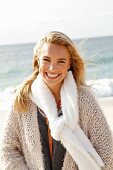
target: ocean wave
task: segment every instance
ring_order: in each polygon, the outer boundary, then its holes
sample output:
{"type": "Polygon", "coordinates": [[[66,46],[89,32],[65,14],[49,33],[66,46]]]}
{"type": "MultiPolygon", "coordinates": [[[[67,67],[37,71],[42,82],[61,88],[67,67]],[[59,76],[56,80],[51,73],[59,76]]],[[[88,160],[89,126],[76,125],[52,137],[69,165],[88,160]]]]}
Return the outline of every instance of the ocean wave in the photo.
{"type": "Polygon", "coordinates": [[[90,80],[87,81],[87,84],[90,85],[91,85],[92,89],[97,97],[108,97],[113,96],[113,79],[104,78],[104,79],[90,80]]]}
{"type": "Polygon", "coordinates": [[[11,97],[12,99],[12,97],[14,93],[14,88],[12,87],[7,87],[5,90],[1,91],[0,92],[0,100],[9,100],[11,97]]]}
{"type": "Polygon", "coordinates": [[[14,95],[14,88],[10,87],[6,88],[4,91],[0,91],[0,112],[8,111],[10,108],[12,104],[14,95]]]}

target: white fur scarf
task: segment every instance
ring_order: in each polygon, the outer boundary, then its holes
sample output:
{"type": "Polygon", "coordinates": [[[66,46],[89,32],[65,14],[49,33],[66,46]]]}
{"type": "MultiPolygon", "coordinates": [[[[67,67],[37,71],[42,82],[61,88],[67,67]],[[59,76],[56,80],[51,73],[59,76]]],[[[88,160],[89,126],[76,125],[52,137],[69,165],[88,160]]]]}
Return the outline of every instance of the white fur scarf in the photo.
{"type": "Polygon", "coordinates": [[[69,71],[65,79],[61,89],[61,99],[62,113],[64,113],[60,116],[58,116],[58,112],[57,107],[54,96],[53,95],[50,90],[42,79],[40,73],[34,81],[31,88],[32,93],[30,96],[33,102],[42,110],[43,110],[49,121],[49,126],[51,130],[51,134],[54,139],[57,140],[61,141],[61,142],[70,154],[75,161],[78,166],[79,170],[100,170],[104,165],[102,160],[94,148],[89,140],[85,135],[83,131],[80,127],[78,123],[79,117],[77,101],[77,89],[76,84],[71,71],[69,71]]]}

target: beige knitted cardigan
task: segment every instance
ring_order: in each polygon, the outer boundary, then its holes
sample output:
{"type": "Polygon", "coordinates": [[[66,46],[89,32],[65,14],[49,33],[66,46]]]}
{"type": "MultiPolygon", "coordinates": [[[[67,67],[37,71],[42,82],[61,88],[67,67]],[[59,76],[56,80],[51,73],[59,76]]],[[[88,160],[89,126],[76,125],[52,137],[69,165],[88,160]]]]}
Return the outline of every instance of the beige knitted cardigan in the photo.
{"type": "MultiPolygon", "coordinates": [[[[29,111],[26,113],[15,113],[12,108],[7,121],[5,129],[1,148],[0,155],[0,170],[44,170],[43,156],[41,151],[42,147],[41,144],[37,118],[37,106],[29,100],[29,111]]],[[[99,106],[89,89],[85,87],[81,87],[78,91],[78,95],[79,115],[80,117],[79,122],[81,127],[84,131],[87,136],[90,140],[98,153],[101,157],[106,167],[101,170],[113,170],[113,142],[112,135],[109,128],[105,118],[99,106]]],[[[76,164],[67,151],[66,153],[63,165],[62,170],[77,170],[77,168],[76,164]]]]}

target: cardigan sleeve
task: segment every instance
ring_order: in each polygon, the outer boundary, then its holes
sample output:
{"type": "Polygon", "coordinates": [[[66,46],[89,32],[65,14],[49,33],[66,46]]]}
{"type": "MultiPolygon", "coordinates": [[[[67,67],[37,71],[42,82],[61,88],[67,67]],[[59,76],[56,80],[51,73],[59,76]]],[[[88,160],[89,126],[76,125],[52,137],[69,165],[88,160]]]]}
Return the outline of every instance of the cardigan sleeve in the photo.
{"type": "Polygon", "coordinates": [[[85,113],[89,116],[88,121],[88,135],[90,140],[97,152],[103,160],[105,167],[101,169],[103,170],[113,170],[113,139],[112,132],[111,132],[105,117],[98,103],[93,95],[90,90],[86,90],[85,95],[85,108],[87,113],[85,113]]]}
{"type": "Polygon", "coordinates": [[[1,144],[0,151],[0,169],[3,170],[28,170],[28,168],[25,162],[23,155],[22,156],[21,146],[18,135],[19,134],[18,119],[16,115],[13,110],[13,106],[12,108],[9,115],[5,126],[1,144]]]}

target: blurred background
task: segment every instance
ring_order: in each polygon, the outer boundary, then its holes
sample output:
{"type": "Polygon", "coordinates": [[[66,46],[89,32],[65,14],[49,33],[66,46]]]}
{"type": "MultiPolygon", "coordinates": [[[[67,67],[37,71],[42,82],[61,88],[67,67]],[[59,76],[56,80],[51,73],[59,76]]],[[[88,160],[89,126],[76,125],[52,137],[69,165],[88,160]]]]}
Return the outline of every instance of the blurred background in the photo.
{"type": "Polygon", "coordinates": [[[91,61],[86,66],[86,79],[88,84],[93,84],[96,91],[98,91],[96,95],[99,97],[109,97],[113,96],[113,1],[111,0],[57,0],[17,0],[9,0],[0,0],[0,104],[0,111],[6,110],[10,103],[12,96],[13,90],[15,86],[22,82],[25,78],[31,74],[32,70],[32,58],[33,48],[36,42],[45,34],[50,31],[56,30],[57,31],[61,31],[68,35],[75,43],[81,55],[86,61],[91,61]]]}

